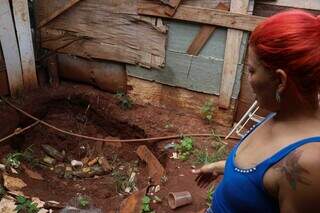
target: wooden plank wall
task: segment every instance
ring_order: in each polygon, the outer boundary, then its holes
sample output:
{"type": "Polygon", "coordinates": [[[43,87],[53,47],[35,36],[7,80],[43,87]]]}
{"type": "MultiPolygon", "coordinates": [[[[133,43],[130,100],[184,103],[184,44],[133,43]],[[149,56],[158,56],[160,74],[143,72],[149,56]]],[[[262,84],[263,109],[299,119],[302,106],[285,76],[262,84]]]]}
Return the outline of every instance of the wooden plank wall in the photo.
{"type": "MultiPolygon", "coordinates": [[[[59,52],[65,53],[69,53],[87,58],[92,58],[112,60],[132,64],[138,64],[150,68],[150,67],[159,68],[164,65],[165,56],[166,28],[162,24],[161,19],[137,16],[135,1],[127,0],[109,1],[111,0],[85,0],[78,3],[73,7],[44,26],[41,31],[42,42],[42,46],[49,49],[54,50],[60,47],[59,52]]],[[[40,22],[54,12],[56,9],[61,7],[69,1],[62,1],[42,0],[37,2],[38,18],[40,22]]]]}
{"type": "Polygon", "coordinates": [[[1,45],[0,46],[0,95],[8,95],[10,93],[9,88],[8,81],[7,77],[6,68],[3,56],[1,45]]]}

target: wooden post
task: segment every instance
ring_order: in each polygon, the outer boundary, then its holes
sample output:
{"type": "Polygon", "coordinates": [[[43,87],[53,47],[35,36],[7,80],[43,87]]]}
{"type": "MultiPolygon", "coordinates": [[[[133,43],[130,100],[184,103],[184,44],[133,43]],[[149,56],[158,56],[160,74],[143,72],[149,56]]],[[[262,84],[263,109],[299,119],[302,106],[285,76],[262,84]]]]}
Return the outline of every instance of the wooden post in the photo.
{"type": "Polygon", "coordinates": [[[58,61],[57,56],[58,55],[54,54],[49,57],[48,57],[47,61],[49,77],[49,80],[52,87],[57,88],[59,85],[60,80],[59,82],[58,65],[58,61]]]}
{"type": "Polygon", "coordinates": [[[38,86],[36,71],[33,43],[31,30],[29,13],[28,6],[28,0],[13,0],[12,3],[14,15],[16,29],[18,40],[19,45],[21,62],[23,72],[24,90],[31,90],[37,88],[38,86]]]}
{"type": "MultiPolygon", "coordinates": [[[[227,36],[224,60],[222,79],[220,90],[219,103],[219,107],[227,109],[230,104],[232,93],[234,87],[237,69],[238,64],[240,56],[240,47],[243,34],[243,31],[238,30],[234,29],[228,29],[227,36]]],[[[247,12],[249,4],[249,0],[231,0],[230,11],[233,12],[245,14],[247,12]]]]}
{"type": "Polygon", "coordinates": [[[6,67],[8,79],[11,95],[15,96],[20,94],[23,89],[23,82],[21,64],[19,55],[19,51],[16,37],[12,15],[10,7],[8,0],[0,0],[0,39],[4,56],[6,67]]]}

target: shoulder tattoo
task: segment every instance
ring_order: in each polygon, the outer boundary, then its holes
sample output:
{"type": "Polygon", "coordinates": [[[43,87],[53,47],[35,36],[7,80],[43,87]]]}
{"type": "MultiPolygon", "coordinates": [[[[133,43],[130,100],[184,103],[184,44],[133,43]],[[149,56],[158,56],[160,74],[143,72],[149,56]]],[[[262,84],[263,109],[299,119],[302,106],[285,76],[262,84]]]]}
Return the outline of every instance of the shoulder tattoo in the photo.
{"type": "Polygon", "coordinates": [[[297,184],[310,185],[311,183],[306,177],[310,172],[299,164],[299,160],[301,157],[303,151],[301,150],[295,150],[283,159],[276,164],[274,168],[282,174],[283,174],[286,179],[290,185],[290,187],[294,190],[296,190],[297,186],[297,184]]]}

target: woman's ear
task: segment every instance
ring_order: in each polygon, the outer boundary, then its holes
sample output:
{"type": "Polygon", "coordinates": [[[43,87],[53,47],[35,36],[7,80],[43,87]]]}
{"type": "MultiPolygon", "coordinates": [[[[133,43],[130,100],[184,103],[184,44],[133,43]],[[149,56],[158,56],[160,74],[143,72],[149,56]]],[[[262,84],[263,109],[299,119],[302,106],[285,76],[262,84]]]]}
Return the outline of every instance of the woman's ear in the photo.
{"type": "Polygon", "coordinates": [[[284,91],[287,86],[287,75],[285,71],[281,69],[277,69],[275,72],[277,80],[278,78],[279,83],[277,87],[277,90],[279,93],[280,94],[284,91]]]}

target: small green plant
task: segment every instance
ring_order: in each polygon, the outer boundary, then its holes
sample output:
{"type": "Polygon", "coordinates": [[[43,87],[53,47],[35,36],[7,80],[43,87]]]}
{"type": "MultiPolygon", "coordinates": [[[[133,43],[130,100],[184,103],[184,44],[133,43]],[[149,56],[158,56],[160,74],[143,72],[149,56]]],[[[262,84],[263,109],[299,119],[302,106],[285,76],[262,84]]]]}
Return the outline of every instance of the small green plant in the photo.
{"type": "Polygon", "coordinates": [[[33,153],[32,146],[31,144],[26,150],[22,152],[18,152],[10,153],[5,157],[4,162],[7,165],[5,166],[16,168],[16,169],[20,167],[21,163],[21,161],[25,160],[26,161],[30,163],[32,163],[34,162],[34,158],[32,154],[33,153]]]}
{"type": "Polygon", "coordinates": [[[209,100],[205,102],[201,109],[201,116],[205,121],[210,122],[212,121],[213,117],[213,102],[210,100],[209,100]]]}
{"type": "Polygon", "coordinates": [[[150,207],[151,199],[149,196],[144,196],[142,200],[142,202],[141,213],[155,213],[155,211],[150,207]]]}
{"type": "Polygon", "coordinates": [[[214,185],[208,189],[207,194],[207,203],[208,207],[210,207],[212,203],[213,197],[213,193],[215,190],[215,185],[214,185]]]}
{"type": "Polygon", "coordinates": [[[6,192],[5,188],[1,185],[0,186],[0,200],[6,193],[6,192]]]}
{"type": "Polygon", "coordinates": [[[18,213],[25,213],[23,212],[30,213],[35,213],[39,212],[40,209],[38,208],[36,203],[32,202],[31,200],[26,198],[26,197],[20,195],[18,196],[17,197],[17,205],[15,209],[18,213]]]}
{"type": "Polygon", "coordinates": [[[133,103],[132,99],[125,93],[123,92],[117,92],[115,95],[115,96],[118,100],[118,103],[122,109],[126,109],[124,110],[131,109],[133,107],[133,103]]]}
{"type": "Polygon", "coordinates": [[[176,144],[175,146],[175,149],[178,153],[179,159],[185,161],[183,160],[187,160],[192,153],[193,149],[193,139],[189,137],[183,137],[180,142],[180,144],[176,144]]]}
{"type": "Polygon", "coordinates": [[[87,208],[89,206],[90,202],[88,198],[84,196],[80,195],[77,197],[77,199],[79,203],[80,208],[87,208]]]}
{"type": "Polygon", "coordinates": [[[166,123],[165,125],[165,129],[169,129],[173,128],[173,124],[170,123],[166,123]]]}
{"type": "Polygon", "coordinates": [[[123,172],[119,170],[114,170],[111,175],[114,179],[116,187],[116,191],[119,192],[124,192],[127,187],[131,187],[135,186],[129,181],[130,177],[126,174],[123,172]]]}

